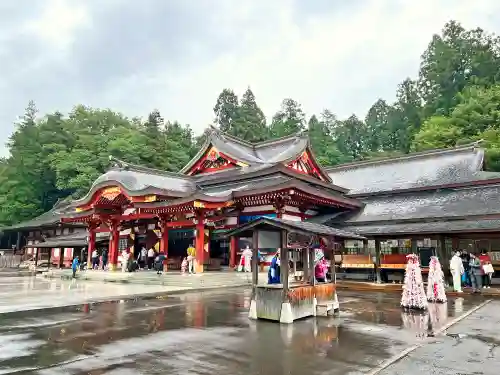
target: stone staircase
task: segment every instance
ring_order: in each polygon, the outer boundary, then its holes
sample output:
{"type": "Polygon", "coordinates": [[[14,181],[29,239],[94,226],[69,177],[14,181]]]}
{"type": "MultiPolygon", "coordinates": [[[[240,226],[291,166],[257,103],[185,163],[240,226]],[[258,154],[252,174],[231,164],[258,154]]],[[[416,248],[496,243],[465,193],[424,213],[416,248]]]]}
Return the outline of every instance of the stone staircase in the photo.
{"type": "MultiPolygon", "coordinates": [[[[175,272],[158,275],[152,271],[143,271],[131,273],[100,271],[84,271],[77,273],[77,279],[82,280],[100,282],[123,283],[128,283],[148,285],[161,285],[179,288],[194,289],[202,289],[225,288],[244,286],[251,286],[251,273],[240,273],[231,271],[223,272],[208,272],[201,274],[185,275],[175,272]]],[[[42,275],[47,278],[54,278],[71,279],[72,274],[70,270],[49,270],[42,275]]]]}

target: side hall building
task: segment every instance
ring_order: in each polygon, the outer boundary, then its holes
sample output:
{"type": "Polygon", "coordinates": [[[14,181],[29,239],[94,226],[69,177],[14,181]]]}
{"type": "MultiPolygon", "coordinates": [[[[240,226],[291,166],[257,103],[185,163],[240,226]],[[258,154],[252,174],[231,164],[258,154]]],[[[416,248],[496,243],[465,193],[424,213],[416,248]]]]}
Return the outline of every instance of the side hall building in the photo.
{"type": "MultiPolygon", "coordinates": [[[[153,247],[167,254],[167,269],[178,269],[188,246],[194,244],[199,272],[238,264],[238,253],[253,239],[222,238],[222,233],[261,217],[269,217],[277,222],[299,224],[306,227],[325,224],[336,230],[335,244],[343,269],[369,270],[402,269],[408,252],[420,252],[423,266],[431,253],[436,253],[443,259],[448,259],[452,250],[461,248],[471,251],[488,250],[493,261],[500,265],[500,173],[484,171],[484,150],[475,144],[449,149],[410,154],[401,157],[359,162],[326,168],[318,164],[311,149],[307,133],[259,143],[246,142],[212,128],[205,143],[194,158],[177,174],[134,165],[110,157],[112,167],[95,181],[87,194],[79,200],[60,202],[49,212],[28,222],[3,229],[2,248],[5,241],[38,254],[45,248],[54,264],[65,264],[73,255],[74,248],[87,247],[89,255],[94,248],[108,247],[111,268],[116,268],[121,251],[127,249],[136,256],[142,247],[153,247]]],[[[258,245],[263,254],[274,252],[272,239],[262,235],[258,245]]],[[[379,278],[381,272],[373,272],[373,276],[379,278]]]]}

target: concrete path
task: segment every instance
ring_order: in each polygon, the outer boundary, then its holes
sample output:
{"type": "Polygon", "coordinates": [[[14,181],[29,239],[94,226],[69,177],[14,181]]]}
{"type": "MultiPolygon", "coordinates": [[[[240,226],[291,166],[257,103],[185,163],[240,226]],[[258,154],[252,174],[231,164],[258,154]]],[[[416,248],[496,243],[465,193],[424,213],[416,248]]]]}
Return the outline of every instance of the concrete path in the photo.
{"type": "Polygon", "coordinates": [[[496,375],[500,373],[500,301],[492,301],[451,327],[445,332],[426,344],[419,347],[398,361],[381,371],[376,373],[382,375],[424,374],[449,375],[472,374],[496,375]]]}

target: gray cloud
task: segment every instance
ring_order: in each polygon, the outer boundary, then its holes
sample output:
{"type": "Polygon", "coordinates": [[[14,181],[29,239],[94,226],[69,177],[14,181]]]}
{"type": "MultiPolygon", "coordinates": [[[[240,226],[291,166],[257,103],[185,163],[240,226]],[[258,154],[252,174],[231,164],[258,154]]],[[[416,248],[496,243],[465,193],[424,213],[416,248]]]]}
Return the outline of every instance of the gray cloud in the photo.
{"type": "MultiPolygon", "coordinates": [[[[21,115],[29,100],[33,98],[42,113],[56,110],[67,111],[74,105],[80,103],[119,110],[128,115],[145,115],[154,108],[159,108],[166,118],[192,124],[193,128],[199,131],[211,120],[213,103],[222,88],[229,87],[241,91],[251,84],[266,115],[270,116],[284,96],[292,96],[304,104],[307,113],[318,112],[326,106],[343,116],[355,112],[363,116],[368,106],[379,97],[393,94],[397,83],[409,75],[414,75],[418,66],[418,58],[428,42],[432,32],[438,32],[449,17],[465,21],[467,27],[481,26],[498,33],[498,16],[487,16],[498,13],[500,6],[493,0],[483,0],[480,7],[466,0],[458,0],[441,5],[429,0],[422,0],[423,4],[375,0],[345,2],[340,0],[278,0],[271,2],[264,0],[141,0],[40,0],[20,1],[5,0],[0,3],[0,137],[4,143],[11,133],[16,116],[21,115]],[[79,8],[81,18],[72,19],[68,11],[79,8]],[[48,10],[57,12],[46,19],[39,20],[48,10]],[[433,6],[433,12],[425,11],[433,6]]],[[[0,155],[7,153],[0,145],[0,155]]]]}

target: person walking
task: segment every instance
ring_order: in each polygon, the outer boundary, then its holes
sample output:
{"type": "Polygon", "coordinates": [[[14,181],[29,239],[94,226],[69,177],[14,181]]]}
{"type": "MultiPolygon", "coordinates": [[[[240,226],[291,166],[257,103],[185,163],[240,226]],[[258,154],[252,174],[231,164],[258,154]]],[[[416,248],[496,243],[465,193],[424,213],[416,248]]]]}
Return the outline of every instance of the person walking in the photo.
{"type": "Polygon", "coordinates": [[[155,252],[153,248],[152,247],[148,250],[147,257],[147,264],[148,270],[151,270],[153,268],[155,256],[155,252]]]}
{"type": "Polygon", "coordinates": [[[469,264],[470,266],[470,274],[472,285],[473,293],[480,293],[482,286],[482,279],[483,273],[481,263],[479,259],[479,257],[474,254],[470,254],[471,259],[469,264]]]}
{"type": "Polygon", "coordinates": [[[80,257],[76,256],[73,261],[72,264],[72,278],[75,279],[76,279],[76,273],[79,266],[79,258],[80,257]]]}
{"type": "Polygon", "coordinates": [[[492,276],[494,272],[494,269],[491,263],[491,259],[489,255],[486,251],[487,250],[483,249],[479,258],[480,261],[483,274],[482,280],[483,288],[490,288],[492,276]]]}
{"type": "Polygon", "coordinates": [[[98,269],[99,261],[99,255],[97,249],[94,249],[91,255],[92,261],[92,269],[94,270],[98,269]]]}
{"type": "Polygon", "coordinates": [[[461,282],[461,276],[464,272],[464,268],[463,265],[462,260],[460,257],[460,251],[456,251],[452,258],[450,262],[450,270],[453,277],[453,287],[455,292],[462,293],[461,282]]]}
{"type": "Polygon", "coordinates": [[[191,274],[195,273],[194,265],[196,257],[196,249],[195,249],[193,244],[190,244],[190,245],[187,250],[187,256],[188,266],[188,270],[189,274],[191,274]]]}

